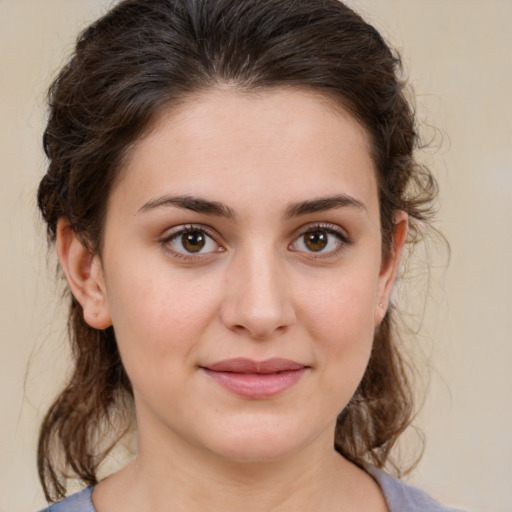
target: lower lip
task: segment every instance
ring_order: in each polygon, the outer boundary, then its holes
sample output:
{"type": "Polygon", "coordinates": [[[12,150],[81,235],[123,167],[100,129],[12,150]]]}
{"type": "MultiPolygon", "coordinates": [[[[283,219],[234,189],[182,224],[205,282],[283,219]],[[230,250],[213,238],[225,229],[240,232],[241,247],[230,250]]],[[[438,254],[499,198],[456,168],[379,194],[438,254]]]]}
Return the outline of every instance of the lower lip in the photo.
{"type": "Polygon", "coordinates": [[[203,368],[204,371],[214,380],[223,387],[236,395],[247,398],[256,399],[260,399],[269,398],[280,394],[291,388],[298,382],[305,372],[307,368],[303,368],[267,374],[257,374],[226,372],[218,372],[203,368]]]}

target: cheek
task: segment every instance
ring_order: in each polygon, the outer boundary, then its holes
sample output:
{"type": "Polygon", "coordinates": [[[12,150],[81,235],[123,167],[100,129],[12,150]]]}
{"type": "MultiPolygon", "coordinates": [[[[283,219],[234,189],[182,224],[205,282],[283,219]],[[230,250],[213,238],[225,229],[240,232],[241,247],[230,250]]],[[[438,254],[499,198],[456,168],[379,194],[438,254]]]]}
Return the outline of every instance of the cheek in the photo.
{"type": "Polygon", "coordinates": [[[329,340],[343,339],[350,340],[367,338],[369,333],[373,333],[374,325],[375,302],[377,286],[377,279],[373,281],[368,279],[359,279],[353,274],[349,276],[331,276],[323,281],[319,281],[302,294],[303,298],[301,308],[307,324],[312,331],[313,336],[315,332],[322,338],[329,340]]]}
{"type": "Polygon", "coordinates": [[[115,269],[109,274],[110,279],[107,283],[109,305],[120,351],[129,376],[131,366],[139,367],[145,363],[154,367],[165,365],[175,370],[179,364],[183,365],[183,358],[192,357],[194,351],[200,344],[201,337],[216,316],[219,302],[217,283],[203,277],[195,279],[184,272],[169,271],[168,266],[148,263],[149,272],[119,264],[119,270],[115,269]],[[131,279],[122,279],[126,275],[130,275],[131,279]]]}
{"type": "Polygon", "coordinates": [[[303,304],[305,324],[311,338],[315,340],[315,357],[324,380],[324,388],[334,402],[343,408],[355,391],[365,371],[371,352],[374,334],[375,282],[358,279],[356,274],[346,277],[340,276],[327,282],[322,286],[323,290],[316,288],[306,295],[307,299],[303,304]]]}

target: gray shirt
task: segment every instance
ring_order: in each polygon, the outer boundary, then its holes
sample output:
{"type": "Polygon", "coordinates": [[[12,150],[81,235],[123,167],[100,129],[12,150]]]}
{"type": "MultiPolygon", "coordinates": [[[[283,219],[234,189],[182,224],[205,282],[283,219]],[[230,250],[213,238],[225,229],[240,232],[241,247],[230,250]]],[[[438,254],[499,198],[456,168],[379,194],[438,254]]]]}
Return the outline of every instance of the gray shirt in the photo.
{"type": "MultiPolygon", "coordinates": [[[[379,484],[385,497],[388,506],[389,512],[455,512],[457,509],[444,506],[434,500],[424,492],[412,486],[406,484],[377,469],[369,467],[367,470],[379,484]]],[[[93,487],[89,487],[81,491],[72,495],[64,500],[52,505],[40,512],[97,512],[92,502],[92,493],[93,487]]]]}

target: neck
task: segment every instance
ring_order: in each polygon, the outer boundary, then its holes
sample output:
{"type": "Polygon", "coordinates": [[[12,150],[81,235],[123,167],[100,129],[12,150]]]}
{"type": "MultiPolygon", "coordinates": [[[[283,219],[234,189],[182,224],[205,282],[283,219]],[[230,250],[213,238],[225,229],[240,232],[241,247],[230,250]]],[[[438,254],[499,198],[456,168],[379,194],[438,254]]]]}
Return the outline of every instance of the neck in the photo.
{"type": "Polygon", "coordinates": [[[376,483],[365,473],[334,451],[332,442],[333,434],[329,431],[308,445],[276,460],[232,461],[184,442],[179,437],[169,441],[167,432],[165,443],[151,428],[151,436],[144,436],[144,430],[139,429],[138,456],[122,470],[98,485],[93,497],[98,512],[118,510],[143,512],[147,511],[172,512],[181,511],[194,512],[214,509],[229,512],[266,512],[270,510],[280,512],[303,510],[325,511],[340,510],[344,511],[385,510],[383,499],[376,483]]]}
{"type": "Polygon", "coordinates": [[[151,510],[167,511],[166,504],[183,504],[183,511],[207,510],[215,502],[215,510],[256,512],[272,510],[279,511],[312,510],[329,496],[327,490],[336,480],[339,487],[340,477],[347,463],[332,449],[319,451],[317,447],[309,447],[279,460],[265,461],[230,461],[209,453],[183,453],[174,445],[172,451],[164,456],[160,447],[161,456],[157,458],[152,450],[141,450],[131,469],[135,481],[139,481],[143,487],[146,503],[152,501],[151,510]],[[305,507],[305,503],[310,503],[312,507],[305,507]]]}

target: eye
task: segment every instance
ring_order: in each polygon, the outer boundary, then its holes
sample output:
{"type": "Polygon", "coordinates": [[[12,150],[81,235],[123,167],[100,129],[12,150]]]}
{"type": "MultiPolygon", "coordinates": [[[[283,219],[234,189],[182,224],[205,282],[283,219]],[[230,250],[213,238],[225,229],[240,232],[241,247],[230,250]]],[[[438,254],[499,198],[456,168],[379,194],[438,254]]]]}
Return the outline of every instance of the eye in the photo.
{"type": "Polygon", "coordinates": [[[177,254],[185,256],[190,255],[197,255],[216,252],[220,252],[224,249],[217,244],[213,238],[202,228],[191,226],[183,228],[175,232],[162,241],[168,249],[177,254]]]}
{"type": "Polygon", "coordinates": [[[350,243],[347,237],[333,228],[327,227],[315,226],[302,233],[291,245],[290,248],[295,251],[310,253],[325,254],[335,253],[345,245],[350,243]]]}

